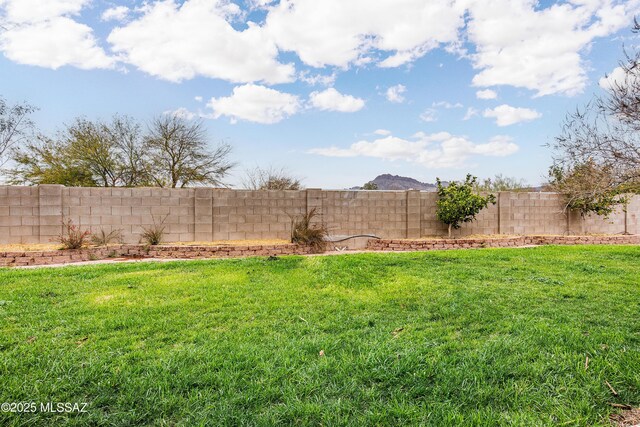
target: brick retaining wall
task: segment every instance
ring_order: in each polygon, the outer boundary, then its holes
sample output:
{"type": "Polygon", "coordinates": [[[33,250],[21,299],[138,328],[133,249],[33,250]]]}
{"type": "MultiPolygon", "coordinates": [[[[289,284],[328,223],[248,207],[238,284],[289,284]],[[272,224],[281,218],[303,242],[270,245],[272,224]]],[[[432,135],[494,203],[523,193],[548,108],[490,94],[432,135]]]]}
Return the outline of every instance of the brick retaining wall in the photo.
{"type": "Polygon", "coordinates": [[[391,239],[369,240],[367,244],[367,250],[388,251],[419,251],[453,249],[480,248],[495,248],[518,247],[530,245],[618,245],[632,244],[636,245],[640,244],[640,235],[593,236],[552,236],[539,235],[535,236],[516,236],[504,238],[458,239],[427,239],[423,240],[391,239]]]}
{"type": "Polygon", "coordinates": [[[283,245],[219,246],[197,246],[163,245],[147,247],[140,245],[117,245],[106,247],[89,248],[76,250],[32,251],[18,252],[0,252],[0,266],[26,266],[60,264],[125,257],[142,258],[198,259],[261,256],[290,255],[308,254],[312,252],[310,247],[293,244],[281,244],[283,245]]]}
{"type": "MultiPolygon", "coordinates": [[[[120,245],[72,250],[9,252],[0,252],[0,266],[27,266],[60,264],[125,257],[141,258],[182,259],[197,259],[285,255],[305,255],[313,252],[311,247],[294,244],[283,244],[279,245],[258,245],[236,246],[231,245],[211,246],[165,245],[147,247],[142,245],[120,245]]],[[[640,235],[590,236],[516,236],[504,238],[460,239],[437,239],[419,240],[397,239],[372,239],[368,241],[366,249],[378,251],[417,251],[480,248],[498,248],[519,247],[531,245],[640,245],[640,235]]]]}

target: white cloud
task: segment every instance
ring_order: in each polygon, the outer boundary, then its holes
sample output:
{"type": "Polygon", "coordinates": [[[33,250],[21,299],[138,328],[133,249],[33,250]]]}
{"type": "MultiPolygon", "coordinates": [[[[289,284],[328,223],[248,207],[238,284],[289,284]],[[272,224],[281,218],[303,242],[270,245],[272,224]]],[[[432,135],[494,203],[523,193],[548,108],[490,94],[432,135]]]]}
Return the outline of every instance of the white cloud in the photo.
{"type": "Polygon", "coordinates": [[[454,41],[458,38],[458,28],[463,25],[464,8],[458,1],[442,2],[426,2],[422,0],[378,0],[374,1],[366,0],[283,0],[269,12],[266,21],[266,30],[276,41],[282,50],[295,52],[304,63],[313,67],[336,66],[345,68],[351,65],[375,62],[384,67],[395,67],[410,62],[442,44],[454,41]],[[380,54],[388,56],[381,60],[380,54]]]}
{"type": "Polygon", "coordinates": [[[470,19],[468,23],[468,40],[475,44],[475,53],[471,55],[473,66],[480,71],[472,78],[475,86],[509,85],[529,89],[536,92],[536,96],[555,94],[573,95],[581,92],[587,83],[586,67],[580,55],[595,38],[609,35],[629,25],[629,19],[638,9],[638,1],[632,1],[624,3],[617,0],[586,0],[561,2],[542,9],[538,3],[530,0],[470,0],[470,19]]]}
{"type": "Polygon", "coordinates": [[[501,127],[507,126],[521,122],[531,121],[540,118],[542,114],[533,109],[513,107],[506,104],[503,104],[492,109],[486,109],[483,114],[484,117],[496,119],[496,124],[501,127]]]}
{"type": "Polygon", "coordinates": [[[470,119],[476,116],[479,116],[479,111],[476,109],[472,107],[468,107],[468,108],[464,117],[463,118],[465,121],[470,119]]]}
{"type": "Polygon", "coordinates": [[[428,123],[437,121],[437,112],[434,108],[430,108],[426,110],[419,116],[421,120],[428,123]]]}
{"type": "Polygon", "coordinates": [[[287,117],[297,113],[300,109],[300,102],[297,96],[285,93],[259,85],[251,84],[234,87],[232,95],[228,97],[212,98],[207,106],[213,110],[212,117],[217,119],[222,116],[229,116],[233,124],[240,120],[266,124],[271,124],[279,122],[287,117]]]}
{"type": "Polygon", "coordinates": [[[195,96],[194,99],[196,102],[201,102],[203,101],[203,97],[201,96],[195,96]]]}
{"type": "Polygon", "coordinates": [[[393,161],[403,161],[420,164],[430,168],[460,168],[465,166],[468,159],[474,155],[503,157],[513,154],[518,151],[518,146],[507,136],[498,136],[491,138],[489,142],[482,144],[475,144],[464,137],[452,135],[446,132],[442,132],[429,135],[419,132],[410,139],[399,138],[390,135],[370,141],[364,140],[359,141],[344,149],[336,147],[322,148],[316,148],[309,151],[311,153],[331,157],[370,157],[393,161]]]}
{"type": "Polygon", "coordinates": [[[39,0],[0,0],[0,6],[4,7],[6,21],[15,24],[21,24],[46,21],[55,18],[66,15],[75,15],[79,14],[83,7],[90,3],[90,0],[49,0],[45,1],[39,0]]]}
{"type": "Polygon", "coordinates": [[[191,111],[184,107],[181,107],[177,109],[172,111],[166,111],[162,114],[169,115],[173,115],[173,116],[187,120],[192,120],[196,118],[197,114],[191,111]]]}
{"type": "Polygon", "coordinates": [[[626,85],[627,75],[621,67],[616,67],[613,71],[606,76],[601,78],[599,81],[599,86],[606,90],[610,90],[617,86],[622,86],[626,85]]]}
{"type": "Polygon", "coordinates": [[[400,103],[404,102],[405,98],[403,94],[406,92],[406,87],[401,84],[397,84],[399,85],[392,86],[388,88],[385,95],[386,95],[387,100],[393,103],[400,103]]]}
{"type": "Polygon", "coordinates": [[[311,93],[309,100],[311,106],[318,109],[327,111],[350,112],[355,112],[360,110],[364,107],[365,103],[364,99],[357,98],[350,95],[346,95],[342,94],[332,87],[321,92],[316,91],[311,93]]]}
{"type": "Polygon", "coordinates": [[[494,91],[490,89],[485,89],[487,90],[480,90],[476,92],[476,97],[479,99],[487,100],[496,99],[498,94],[494,91]]]}
{"type": "Polygon", "coordinates": [[[0,34],[0,49],[7,58],[17,63],[38,66],[55,69],[67,65],[75,66],[82,69],[105,68],[111,68],[114,64],[114,60],[110,57],[99,47],[90,27],[66,17],[57,17],[44,21],[15,26],[0,34]]]}
{"type": "Polygon", "coordinates": [[[112,68],[115,63],[114,59],[108,56],[98,44],[91,28],[74,20],[71,16],[76,15],[88,4],[89,0],[51,0],[44,2],[37,0],[0,0],[0,24],[6,29],[0,33],[0,51],[9,59],[17,63],[56,69],[66,65],[71,65],[82,69],[103,68],[112,68]]]}
{"type": "Polygon", "coordinates": [[[307,69],[299,74],[298,78],[302,81],[306,83],[311,86],[321,85],[324,86],[333,86],[336,80],[337,76],[336,71],[329,75],[321,74],[311,74],[307,69]]]}
{"type": "Polygon", "coordinates": [[[104,21],[122,21],[127,17],[130,12],[129,8],[125,6],[116,6],[106,9],[101,15],[101,19],[104,21]]]}
{"type": "Polygon", "coordinates": [[[384,129],[378,129],[374,131],[373,134],[382,136],[386,136],[391,135],[391,131],[384,129]]]}
{"type": "Polygon", "coordinates": [[[166,0],[147,5],[142,16],[123,27],[114,29],[108,37],[114,51],[120,53],[125,61],[152,75],[171,81],[180,81],[198,76],[217,78],[240,83],[261,81],[271,84],[289,82],[295,79],[294,65],[277,62],[278,50],[273,40],[254,22],[247,22],[247,28],[241,31],[236,30],[229,22],[243,14],[238,6],[225,0],[187,0],[179,5],[173,0],[166,0]]]}
{"type": "Polygon", "coordinates": [[[447,101],[441,101],[437,102],[433,102],[431,107],[438,108],[452,109],[457,108],[463,108],[462,104],[458,102],[458,103],[453,104],[447,101]]]}

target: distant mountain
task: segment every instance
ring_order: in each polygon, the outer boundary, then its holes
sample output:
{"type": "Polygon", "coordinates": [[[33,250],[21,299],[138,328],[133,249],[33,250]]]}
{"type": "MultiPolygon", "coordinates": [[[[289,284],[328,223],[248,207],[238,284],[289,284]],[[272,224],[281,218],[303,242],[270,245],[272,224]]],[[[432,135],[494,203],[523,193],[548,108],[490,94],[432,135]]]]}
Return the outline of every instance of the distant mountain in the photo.
{"type": "MultiPolygon", "coordinates": [[[[377,176],[374,180],[370,181],[377,185],[378,190],[405,190],[412,189],[426,191],[436,191],[436,185],[431,183],[424,183],[412,178],[388,174],[384,174],[377,176]]],[[[355,187],[352,189],[360,189],[363,187],[355,187]]]]}

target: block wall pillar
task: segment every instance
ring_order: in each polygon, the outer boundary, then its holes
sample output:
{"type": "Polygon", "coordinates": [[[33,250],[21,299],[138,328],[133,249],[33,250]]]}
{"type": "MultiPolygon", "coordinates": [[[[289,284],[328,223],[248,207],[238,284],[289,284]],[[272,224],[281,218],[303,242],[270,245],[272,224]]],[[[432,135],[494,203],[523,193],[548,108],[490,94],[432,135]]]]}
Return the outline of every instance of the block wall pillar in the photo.
{"type": "Polygon", "coordinates": [[[63,212],[63,208],[62,195],[63,185],[51,184],[38,185],[39,226],[39,239],[41,243],[47,243],[58,238],[62,230],[63,212]]]}
{"type": "Polygon", "coordinates": [[[420,190],[406,190],[406,238],[421,238],[421,220],[420,197],[420,190]]]}
{"type": "Polygon", "coordinates": [[[195,197],[194,206],[194,237],[195,241],[213,241],[214,228],[213,227],[213,190],[210,188],[195,188],[194,197],[195,197]]]}

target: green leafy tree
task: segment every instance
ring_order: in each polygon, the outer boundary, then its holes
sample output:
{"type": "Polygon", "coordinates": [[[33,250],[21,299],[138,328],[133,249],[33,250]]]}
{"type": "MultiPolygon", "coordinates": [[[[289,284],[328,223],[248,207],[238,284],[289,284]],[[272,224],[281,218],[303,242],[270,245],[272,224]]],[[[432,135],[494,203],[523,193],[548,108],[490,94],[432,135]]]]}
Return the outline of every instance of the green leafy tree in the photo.
{"type": "Polygon", "coordinates": [[[591,213],[608,217],[618,205],[626,203],[625,192],[638,192],[636,186],[628,183],[622,184],[616,179],[616,174],[611,165],[600,165],[591,158],[584,162],[565,166],[558,164],[552,166],[549,171],[549,181],[548,188],[553,191],[564,194],[566,199],[565,210],[578,210],[583,217],[591,213]]]}
{"type": "Polygon", "coordinates": [[[378,186],[375,182],[371,181],[365,183],[362,188],[364,190],[378,190],[378,186]]]}
{"type": "Polygon", "coordinates": [[[464,182],[451,182],[445,187],[439,178],[436,178],[438,199],[436,216],[441,221],[448,225],[448,236],[451,237],[452,233],[452,229],[459,229],[462,223],[473,221],[478,213],[490,204],[496,204],[496,197],[492,194],[483,196],[476,192],[477,178],[468,174],[464,182]]]}
{"type": "Polygon", "coordinates": [[[484,179],[481,183],[478,183],[477,188],[478,191],[490,192],[511,191],[521,191],[525,189],[527,185],[524,180],[506,176],[498,174],[494,176],[496,177],[484,179]]]}
{"type": "Polygon", "coordinates": [[[93,121],[82,118],[78,118],[52,139],[41,135],[13,150],[12,156],[15,167],[9,173],[12,183],[29,184],[55,183],[70,186],[98,186],[102,187],[150,185],[149,162],[146,156],[139,124],[129,117],[115,115],[111,122],[93,121]]]}
{"type": "Polygon", "coordinates": [[[98,185],[90,171],[70,157],[67,152],[67,147],[61,142],[49,139],[43,136],[39,136],[34,140],[27,142],[21,147],[13,151],[12,158],[15,166],[7,172],[8,182],[13,185],[61,184],[69,187],[80,186],[93,187],[98,185]]]}

